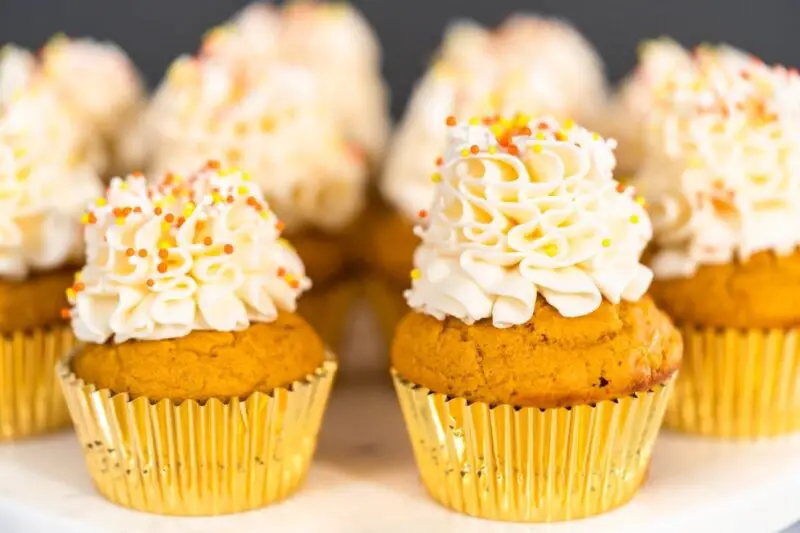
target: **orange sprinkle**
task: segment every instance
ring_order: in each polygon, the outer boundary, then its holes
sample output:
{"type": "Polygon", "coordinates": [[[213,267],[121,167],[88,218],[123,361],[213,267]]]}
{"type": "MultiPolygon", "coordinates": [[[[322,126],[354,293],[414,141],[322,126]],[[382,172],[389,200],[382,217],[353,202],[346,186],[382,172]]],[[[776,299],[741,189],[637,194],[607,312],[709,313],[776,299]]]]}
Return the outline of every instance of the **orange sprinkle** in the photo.
{"type": "Polygon", "coordinates": [[[299,287],[299,283],[296,279],[292,279],[292,280],[288,282],[290,287],[293,289],[298,289],[299,287]]]}
{"type": "Polygon", "coordinates": [[[165,217],[165,221],[169,223],[171,223],[175,220],[175,216],[171,213],[168,213],[165,217]]]}
{"type": "Polygon", "coordinates": [[[167,272],[167,263],[163,262],[161,263],[159,263],[159,265],[157,267],[158,272],[162,274],[167,272]]]}
{"type": "Polygon", "coordinates": [[[233,245],[229,244],[225,244],[223,249],[226,254],[231,254],[234,252],[234,248],[233,245]]]}
{"type": "Polygon", "coordinates": [[[565,134],[561,131],[556,131],[555,134],[556,139],[560,141],[565,141],[567,138],[566,134],[565,134]]]}
{"type": "Polygon", "coordinates": [[[283,231],[285,227],[285,223],[281,220],[278,220],[275,225],[276,229],[278,232],[282,232],[283,231]]]}
{"type": "Polygon", "coordinates": [[[62,308],[60,311],[60,315],[62,319],[66,320],[71,318],[71,310],[68,308],[62,308]]]}
{"type": "Polygon", "coordinates": [[[473,154],[478,154],[480,150],[478,146],[476,145],[472,145],[470,148],[470,152],[473,154]]]}
{"type": "Polygon", "coordinates": [[[441,166],[444,162],[444,161],[443,157],[439,156],[435,161],[435,163],[437,166],[441,166]]]}
{"type": "Polygon", "coordinates": [[[159,250],[158,254],[159,258],[164,259],[165,259],[168,257],[169,253],[166,249],[163,248],[159,250]]]}
{"type": "Polygon", "coordinates": [[[211,237],[205,237],[203,241],[204,245],[209,246],[211,246],[213,242],[211,237]]]}
{"type": "Polygon", "coordinates": [[[134,177],[139,178],[144,177],[144,176],[143,172],[139,171],[135,171],[131,173],[131,176],[134,177]]]}
{"type": "Polygon", "coordinates": [[[219,161],[215,160],[209,160],[207,163],[207,167],[213,169],[219,169],[221,166],[219,161]]]}
{"type": "Polygon", "coordinates": [[[448,116],[446,119],[446,125],[451,127],[456,125],[457,121],[455,117],[453,116],[448,116]]]}
{"type": "Polygon", "coordinates": [[[129,258],[130,257],[134,256],[136,252],[135,251],[133,248],[129,248],[126,250],[126,254],[129,258]]]}
{"type": "Polygon", "coordinates": [[[152,287],[154,284],[154,280],[152,279],[147,279],[146,283],[148,287],[152,287]]]}
{"type": "Polygon", "coordinates": [[[177,219],[177,226],[180,228],[185,222],[185,217],[182,216],[177,219]]]}
{"type": "Polygon", "coordinates": [[[227,203],[233,203],[235,199],[232,195],[228,195],[226,199],[227,203]]]}
{"type": "Polygon", "coordinates": [[[420,210],[418,213],[418,217],[421,218],[426,218],[428,214],[426,210],[420,210]]]}
{"type": "Polygon", "coordinates": [[[138,252],[139,257],[141,257],[142,258],[147,257],[148,253],[146,249],[140,249],[138,252]]]}
{"type": "Polygon", "coordinates": [[[85,289],[85,284],[81,282],[78,282],[73,285],[73,289],[77,292],[79,292],[85,289]]]}
{"type": "Polygon", "coordinates": [[[489,125],[493,124],[495,121],[496,120],[492,117],[488,116],[482,119],[483,124],[488,126],[489,125]]]}
{"type": "Polygon", "coordinates": [[[530,128],[526,126],[521,129],[521,134],[527,136],[533,135],[532,134],[532,132],[530,128]]]}
{"type": "Polygon", "coordinates": [[[142,208],[137,206],[133,210],[134,213],[142,213],[142,208]]]}
{"type": "Polygon", "coordinates": [[[154,214],[157,216],[159,216],[161,215],[163,211],[161,207],[156,207],[154,210],[154,214]]]}
{"type": "Polygon", "coordinates": [[[515,156],[519,154],[520,153],[519,148],[515,145],[510,145],[508,148],[508,153],[515,156]]]}
{"type": "Polygon", "coordinates": [[[280,266],[277,270],[277,276],[279,277],[283,277],[286,273],[286,272],[285,268],[281,267],[280,266]]]}
{"type": "Polygon", "coordinates": [[[247,205],[254,206],[258,203],[255,197],[251,196],[249,196],[246,200],[247,205]]]}
{"type": "Polygon", "coordinates": [[[96,215],[92,212],[91,211],[88,215],[88,223],[91,224],[95,224],[97,221],[96,215]]]}

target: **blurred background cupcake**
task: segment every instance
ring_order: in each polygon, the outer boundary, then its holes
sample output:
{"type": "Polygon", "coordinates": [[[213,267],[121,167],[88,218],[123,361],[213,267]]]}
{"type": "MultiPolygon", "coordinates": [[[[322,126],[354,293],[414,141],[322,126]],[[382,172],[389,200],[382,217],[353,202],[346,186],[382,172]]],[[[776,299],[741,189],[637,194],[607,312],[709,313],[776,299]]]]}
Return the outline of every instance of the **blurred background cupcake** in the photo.
{"type": "Polygon", "coordinates": [[[484,125],[455,124],[451,129],[430,211],[417,230],[422,242],[414,255],[413,286],[405,295],[412,310],[398,325],[391,356],[395,383],[422,479],[431,495],[444,505],[467,514],[499,520],[548,521],[575,519],[603,512],[629,501],[643,481],[682,353],[680,334],[645,294],[653,274],[639,259],[651,236],[651,225],[641,202],[612,178],[614,143],[576,125],[546,118],[508,123],[502,120],[484,125]]]}
{"type": "Polygon", "coordinates": [[[346,6],[293,6],[282,12],[267,5],[255,4],[228,23],[209,32],[197,56],[177,58],[154,96],[142,130],[150,145],[149,166],[152,170],[186,172],[210,158],[247,169],[274,207],[316,284],[300,306],[300,313],[310,320],[330,346],[339,346],[356,292],[345,244],[351,228],[366,203],[370,167],[378,162],[388,126],[386,95],[378,69],[379,59],[374,38],[363,20],[346,6]],[[359,91],[344,90],[342,83],[358,80],[359,91]],[[301,36],[310,34],[315,38],[300,47],[301,36]],[[359,38],[348,43],[347,36],[359,38]]]}
{"type": "Polygon", "coordinates": [[[313,328],[295,313],[297,297],[311,285],[300,258],[280,235],[279,221],[266,203],[257,185],[239,170],[222,168],[215,162],[185,179],[167,172],[148,185],[143,174],[113,179],[106,197],[99,199],[86,213],[86,265],[70,298],[72,325],[80,344],[60,366],[59,375],[94,484],[105,497],[119,505],[149,512],[178,515],[215,515],[257,508],[286,497],[301,485],[309,466],[336,365],[313,328]]]}
{"type": "Polygon", "coordinates": [[[53,373],[54,364],[73,343],[72,335],[62,316],[66,303],[65,291],[73,286],[75,270],[80,266],[81,235],[80,222],[83,209],[102,190],[99,179],[84,157],[87,141],[80,123],[68,112],[50,86],[36,80],[19,85],[10,96],[4,94],[0,119],[0,441],[42,433],[68,425],[66,409],[53,373]]]}
{"type": "Polygon", "coordinates": [[[16,91],[22,90],[31,83],[47,85],[57,93],[62,105],[67,107],[87,135],[97,136],[98,146],[94,153],[85,155],[99,175],[109,177],[116,173],[133,170],[142,164],[142,151],[139,147],[128,145],[127,135],[144,105],[144,86],[137,70],[124,51],[113,43],[96,41],[88,38],[74,39],[59,35],[49,40],[35,55],[27,50],[10,45],[4,48],[0,57],[0,98],[11,98],[16,91]]]}
{"type": "Polygon", "coordinates": [[[648,147],[636,183],[649,200],[656,234],[651,262],[656,278],[651,291],[655,299],[683,330],[686,359],[666,421],[671,428],[718,437],[758,437],[800,430],[800,351],[796,339],[800,314],[793,295],[800,290],[800,157],[800,80],[795,71],[739,56],[708,57],[697,53],[687,68],[673,69],[657,89],[658,98],[647,118],[648,147]]]}
{"type": "Polygon", "coordinates": [[[386,341],[405,308],[401,293],[408,285],[413,251],[418,241],[410,229],[430,205],[435,186],[430,179],[441,162],[449,116],[493,117],[498,114],[521,113],[546,113],[591,123],[602,108],[606,93],[606,84],[601,60],[590,44],[571,25],[556,19],[519,15],[510,18],[495,29],[487,29],[474,23],[464,22],[453,25],[448,30],[433,65],[416,87],[392,141],[381,183],[381,192],[388,205],[369,225],[369,254],[365,259],[374,274],[368,285],[369,295],[380,317],[386,341]]]}

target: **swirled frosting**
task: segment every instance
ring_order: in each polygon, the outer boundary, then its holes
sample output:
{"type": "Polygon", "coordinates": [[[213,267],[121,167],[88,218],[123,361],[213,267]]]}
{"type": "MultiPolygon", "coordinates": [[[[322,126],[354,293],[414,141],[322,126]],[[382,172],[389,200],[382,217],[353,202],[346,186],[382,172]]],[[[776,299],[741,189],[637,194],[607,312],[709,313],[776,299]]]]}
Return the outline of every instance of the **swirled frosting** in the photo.
{"type": "Polygon", "coordinates": [[[314,79],[306,70],[279,64],[263,65],[256,77],[248,66],[237,67],[212,57],[196,58],[182,57],[173,64],[167,77],[158,90],[148,112],[148,134],[153,142],[152,172],[160,172],[170,169],[187,173],[211,156],[227,164],[247,168],[288,227],[293,230],[309,226],[336,232],[351,222],[363,206],[366,192],[367,168],[365,158],[347,142],[333,116],[326,111],[319,97],[314,79]]]}
{"type": "Polygon", "coordinates": [[[482,125],[477,121],[457,125],[451,117],[448,144],[439,172],[432,176],[437,188],[430,212],[422,212],[423,222],[417,229],[422,242],[415,254],[412,288],[405,294],[411,308],[441,319],[448,315],[469,323],[488,318],[499,328],[525,323],[533,317],[536,300],[539,295],[566,317],[583,316],[597,309],[604,297],[614,303],[641,298],[653,277],[651,272],[639,259],[651,235],[650,222],[640,199],[634,199],[631,189],[621,191],[611,175],[614,167],[613,143],[569,122],[561,124],[552,119],[503,121],[482,125]]]}
{"type": "Polygon", "coordinates": [[[409,218],[430,203],[434,193],[428,177],[435,168],[434,162],[444,149],[446,134],[444,120],[447,116],[490,116],[523,112],[534,115],[547,114],[562,118],[571,117],[582,122],[591,122],[605,99],[605,80],[600,59],[592,47],[574,28],[558,20],[531,16],[515,16],[492,32],[474,23],[461,22],[448,29],[437,60],[415,88],[407,110],[391,144],[382,181],[383,194],[409,218]]]}
{"type": "Polygon", "coordinates": [[[744,52],[727,45],[701,45],[690,52],[672,39],[663,37],[642,43],[639,48],[639,60],[635,69],[621,84],[618,92],[611,101],[605,122],[608,132],[620,143],[617,150],[618,166],[624,173],[635,172],[641,165],[644,157],[645,131],[646,118],[657,98],[657,93],[666,79],[676,71],[692,69],[692,61],[705,62],[713,62],[720,61],[744,64],[748,61],[748,57],[744,52]]]}
{"type": "Polygon", "coordinates": [[[658,89],[656,102],[648,118],[646,159],[637,179],[638,185],[651,203],[657,251],[652,266],[657,276],[666,278],[692,275],[699,265],[727,263],[737,259],[743,260],[760,251],[771,250],[783,255],[792,251],[800,244],[800,78],[795,71],[765,65],[757,60],[709,61],[695,59],[690,68],[677,71],[667,77],[658,89]]]}
{"type": "Polygon", "coordinates": [[[77,337],[86,342],[102,343],[111,338],[118,343],[131,339],[153,340],[185,336],[193,330],[233,331],[247,328],[251,322],[268,322],[276,319],[278,310],[294,311],[298,295],[310,286],[301,261],[288,243],[280,238],[282,224],[266,204],[260,192],[245,173],[235,170],[220,170],[218,163],[211,161],[209,166],[188,178],[166,173],[149,185],[143,175],[130,175],[126,179],[114,178],[105,198],[100,199],[85,213],[87,263],[68,295],[72,304],[72,325],[77,337]]]}
{"type": "MultiPolygon", "coordinates": [[[[31,271],[55,269],[79,256],[81,244],[80,213],[90,199],[98,194],[101,189],[99,180],[90,167],[83,165],[70,165],[51,154],[47,157],[41,157],[52,147],[28,144],[20,129],[26,126],[14,111],[0,120],[0,278],[16,280],[24,279],[31,271]]],[[[35,123],[28,126],[39,127],[44,125],[35,123]]]]}

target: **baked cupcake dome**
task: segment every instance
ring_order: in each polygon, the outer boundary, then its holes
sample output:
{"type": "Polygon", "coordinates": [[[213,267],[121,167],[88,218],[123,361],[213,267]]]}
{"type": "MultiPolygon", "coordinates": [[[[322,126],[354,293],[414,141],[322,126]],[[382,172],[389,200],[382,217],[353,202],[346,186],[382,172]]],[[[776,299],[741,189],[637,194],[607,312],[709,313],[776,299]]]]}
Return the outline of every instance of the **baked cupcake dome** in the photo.
{"type": "Polygon", "coordinates": [[[668,319],[644,294],[653,275],[639,260],[652,232],[642,199],[613,181],[613,143],[569,122],[521,117],[514,120],[476,120],[460,124],[451,118],[448,147],[432,180],[437,184],[435,200],[417,230],[421,243],[415,254],[411,289],[405,294],[412,311],[399,324],[392,347],[392,363],[396,386],[422,477],[431,495],[444,505],[472,515],[503,520],[547,521],[571,519],[604,512],[629,500],[642,482],[682,354],[681,338],[668,319]],[[632,432],[619,432],[619,427],[638,428],[632,432]]]}
{"type": "Polygon", "coordinates": [[[311,285],[299,257],[280,235],[283,225],[267,205],[259,189],[243,171],[222,168],[215,160],[188,178],[169,172],[148,184],[143,174],[113,179],[106,196],[97,200],[85,214],[87,263],[70,292],[72,326],[82,343],[60,367],[60,377],[80,440],[85,443],[88,466],[100,493],[122,506],[164,514],[221,514],[256,508],[287,496],[302,483],[314,450],[322,414],[336,367],[314,330],[294,313],[297,296],[311,285]],[[242,455],[207,457],[208,450],[238,450],[242,455]],[[171,472],[171,476],[152,478],[150,469],[171,472]],[[136,437],[124,436],[135,427],[136,437]],[[126,465],[110,469],[101,465],[126,465]],[[149,497],[141,498],[142,486],[149,497]]]}
{"type": "Polygon", "coordinates": [[[684,331],[687,365],[676,386],[676,398],[666,418],[670,427],[710,436],[750,438],[782,434],[800,429],[800,406],[796,399],[798,354],[793,340],[800,315],[789,299],[795,290],[797,251],[800,238],[797,228],[798,193],[797,148],[800,137],[800,80],[794,71],[753,60],[707,60],[701,55],[687,68],[669,73],[648,121],[648,152],[636,182],[651,201],[656,236],[651,264],[656,275],[652,293],[684,331]]]}

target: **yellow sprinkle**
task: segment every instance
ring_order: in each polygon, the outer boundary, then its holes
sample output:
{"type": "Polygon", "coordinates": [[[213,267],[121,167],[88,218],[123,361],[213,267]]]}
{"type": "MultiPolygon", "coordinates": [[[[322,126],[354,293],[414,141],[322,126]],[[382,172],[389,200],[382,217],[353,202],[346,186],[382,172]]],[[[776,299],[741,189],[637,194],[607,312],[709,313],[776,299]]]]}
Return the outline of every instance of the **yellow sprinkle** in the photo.
{"type": "Polygon", "coordinates": [[[612,244],[611,243],[610,239],[606,238],[607,239],[603,239],[601,244],[602,244],[603,247],[608,247],[612,244]]]}
{"type": "Polygon", "coordinates": [[[120,226],[124,225],[125,221],[125,218],[123,217],[116,217],[116,225],[120,226]]]}
{"type": "Polygon", "coordinates": [[[493,145],[490,145],[487,150],[489,154],[495,154],[497,151],[497,147],[493,145]]]}
{"type": "Polygon", "coordinates": [[[476,117],[474,117],[469,120],[469,125],[474,126],[480,125],[480,119],[476,117]]]}
{"type": "Polygon", "coordinates": [[[162,222],[161,226],[162,232],[168,232],[170,229],[170,224],[166,222],[162,222]]]}
{"type": "Polygon", "coordinates": [[[175,203],[175,197],[171,194],[164,196],[164,200],[167,204],[171,204],[175,203]]]}
{"type": "Polygon", "coordinates": [[[171,244],[169,241],[165,240],[161,240],[158,245],[159,249],[165,249],[170,248],[171,244]]]}
{"type": "Polygon", "coordinates": [[[122,182],[120,185],[120,190],[127,191],[129,187],[129,184],[126,182],[122,182]]]}
{"type": "Polygon", "coordinates": [[[66,295],[69,300],[74,300],[76,297],[76,293],[74,289],[70,288],[69,287],[66,291],[66,295]]]}
{"type": "Polygon", "coordinates": [[[240,195],[244,195],[248,193],[249,192],[249,188],[246,186],[242,185],[240,186],[239,186],[237,190],[240,195]]]}
{"type": "Polygon", "coordinates": [[[88,224],[89,220],[89,215],[88,213],[84,213],[81,217],[81,223],[84,224],[88,224]]]}
{"type": "Polygon", "coordinates": [[[442,179],[441,174],[437,173],[434,173],[431,178],[432,182],[437,183],[439,183],[441,180],[442,179]]]}
{"type": "Polygon", "coordinates": [[[268,211],[264,210],[263,209],[260,213],[261,218],[266,220],[269,216],[269,215],[268,211]]]}
{"type": "Polygon", "coordinates": [[[598,133],[594,132],[592,135],[592,139],[596,141],[601,139],[600,135],[598,133]]]}
{"type": "Polygon", "coordinates": [[[97,199],[95,203],[98,207],[101,207],[107,205],[107,202],[105,198],[101,197],[97,199]]]}
{"type": "Polygon", "coordinates": [[[638,223],[639,222],[639,218],[638,215],[632,215],[630,218],[630,222],[634,224],[638,223]]]}
{"type": "Polygon", "coordinates": [[[536,153],[541,153],[542,151],[542,146],[538,144],[534,144],[536,145],[533,145],[533,151],[536,153]]]}
{"type": "Polygon", "coordinates": [[[410,276],[412,280],[417,280],[421,278],[421,273],[419,269],[414,269],[410,272],[410,276]]]}
{"type": "Polygon", "coordinates": [[[249,173],[245,172],[243,173],[242,173],[241,177],[243,181],[247,182],[251,181],[251,177],[249,173]]]}
{"type": "Polygon", "coordinates": [[[646,202],[645,198],[642,196],[638,196],[635,198],[635,202],[641,206],[644,206],[646,202]]]}
{"type": "Polygon", "coordinates": [[[220,194],[216,192],[212,192],[212,199],[214,203],[221,203],[223,200],[220,194]]]}
{"type": "Polygon", "coordinates": [[[465,148],[460,151],[462,157],[467,157],[471,154],[470,153],[469,149],[465,148]]]}
{"type": "Polygon", "coordinates": [[[544,249],[546,254],[551,257],[554,257],[558,252],[558,247],[554,244],[548,244],[550,245],[546,245],[544,249]]]}
{"type": "Polygon", "coordinates": [[[277,242],[282,246],[291,250],[294,250],[294,247],[290,244],[288,240],[284,238],[280,238],[277,242]]]}
{"type": "Polygon", "coordinates": [[[288,273],[286,274],[285,274],[284,278],[286,282],[290,283],[295,280],[294,274],[288,273]]]}
{"type": "Polygon", "coordinates": [[[570,118],[568,118],[564,120],[562,125],[564,129],[568,130],[575,126],[575,122],[570,118]]]}
{"type": "Polygon", "coordinates": [[[545,136],[542,132],[538,132],[535,136],[536,139],[539,140],[545,140],[545,136]]]}
{"type": "Polygon", "coordinates": [[[76,282],[81,281],[82,277],[82,273],[79,271],[80,272],[76,272],[74,276],[74,279],[76,282]]]}
{"type": "Polygon", "coordinates": [[[529,121],[529,117],[527,115],[523,114],[519,114],[516,119],[517,125],[522,126],[526,125],[529,121]]]}
{"type": "Polygon", "coordinates": [[[194,203],[190,201],[185,206],[183,211],[184,215],[184,216],[188,218],[194,211],[196,207],[194,203]]]}

